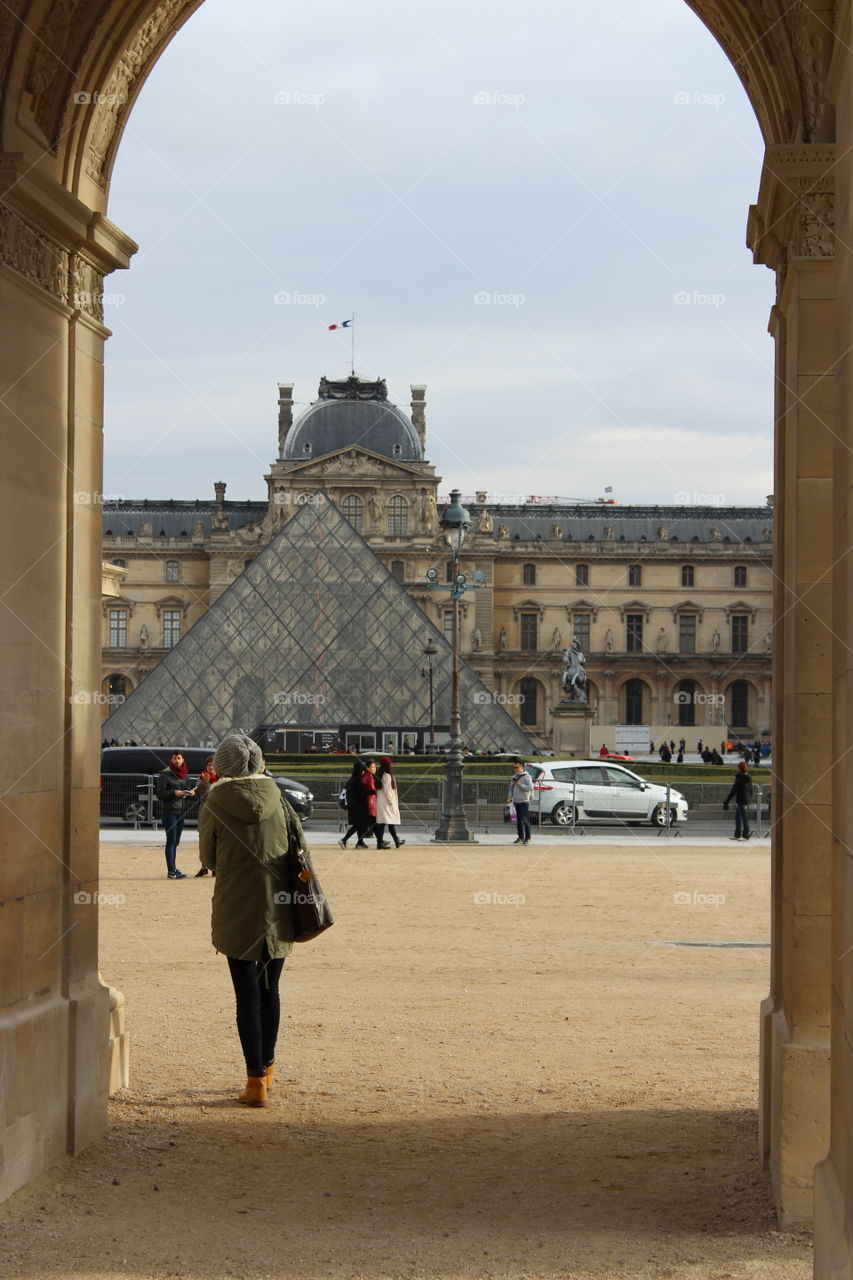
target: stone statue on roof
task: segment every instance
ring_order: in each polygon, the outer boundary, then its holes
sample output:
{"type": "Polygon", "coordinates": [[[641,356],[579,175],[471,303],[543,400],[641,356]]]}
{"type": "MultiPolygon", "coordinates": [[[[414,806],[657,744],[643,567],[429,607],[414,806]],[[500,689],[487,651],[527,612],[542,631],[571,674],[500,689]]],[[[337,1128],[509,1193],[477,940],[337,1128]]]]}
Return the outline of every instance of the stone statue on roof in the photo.
{"type": "Polygon", "coordinates": [[[330,400],[386,401],[388,397],[387,388],[384,378],[373,381],[363,381],[354,374],[343,380],[330,380],[323,376],[320,380],[318,392],[319,399],[330,400]]]}

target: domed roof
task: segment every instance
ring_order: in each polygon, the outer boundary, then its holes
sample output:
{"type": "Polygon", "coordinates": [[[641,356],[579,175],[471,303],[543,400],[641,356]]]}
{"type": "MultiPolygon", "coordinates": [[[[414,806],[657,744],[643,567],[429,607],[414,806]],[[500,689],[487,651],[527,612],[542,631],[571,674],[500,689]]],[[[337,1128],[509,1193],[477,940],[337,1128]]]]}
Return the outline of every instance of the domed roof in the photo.
{"type": "Polygon", "coordinates": [[[300,417],[288,435],[284,447],[284,459],[302,461],[339,451],[355,445],[394,460],[414,462],[423,461],[423,452],[417,432],[409,417],[396,406],[387,401],[387,391],[384,380],[368,383],[354,376],[339,382],[321,379],[318,398],[300,417]]]}

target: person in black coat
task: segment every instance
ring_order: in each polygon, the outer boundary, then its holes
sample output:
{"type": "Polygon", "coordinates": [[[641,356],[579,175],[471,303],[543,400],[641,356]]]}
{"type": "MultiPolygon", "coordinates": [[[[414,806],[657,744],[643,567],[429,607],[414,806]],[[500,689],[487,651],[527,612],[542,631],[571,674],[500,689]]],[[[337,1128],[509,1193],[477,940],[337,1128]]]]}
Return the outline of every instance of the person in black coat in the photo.
{"type": "Polygon", "coordinates": [[[735,802],[735,831],[731,839],[740,841],[750,839],[748,808],[753,796],[753,784],[746,761],[740,761],[729,793],[722,807],[727,811],[732,798],[735,802]]]}

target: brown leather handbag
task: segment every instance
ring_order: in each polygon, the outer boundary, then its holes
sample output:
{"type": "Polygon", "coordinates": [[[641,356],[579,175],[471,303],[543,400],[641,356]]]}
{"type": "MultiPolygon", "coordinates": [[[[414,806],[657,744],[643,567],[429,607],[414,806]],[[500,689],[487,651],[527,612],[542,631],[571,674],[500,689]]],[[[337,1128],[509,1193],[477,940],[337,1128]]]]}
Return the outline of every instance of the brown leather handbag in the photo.
{"type": "Polygon", "coordinates": [[[286,895],[282,899],[291,903],[294,919],[294,942],[303,942],[316,938],[334,923],[328,903],[315,872],[303,850],[289,851],[285,858],[284,877],[287,884],[286,895]]]}

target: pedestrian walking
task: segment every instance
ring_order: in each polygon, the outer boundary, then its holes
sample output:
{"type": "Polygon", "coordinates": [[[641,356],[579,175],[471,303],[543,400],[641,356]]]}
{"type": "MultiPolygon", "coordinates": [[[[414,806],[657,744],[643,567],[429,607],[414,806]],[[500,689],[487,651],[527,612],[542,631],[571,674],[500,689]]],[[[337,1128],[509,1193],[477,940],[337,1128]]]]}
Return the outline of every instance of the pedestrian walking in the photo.
{"type": "Polygon", "coordinates": [[[293,947],[294,915],[282,867],[287,855],[302,851],[308,856],[301,824],[273,780],[263,775],[264,763],[259,745],[246,736],[232,735],[222,740],[215,754],[216,783],[212,784],[199,821],[199,846],[202,863],[215,874],[212,908],[212,942],[216,950],[226,956],[235,996],[237,1030],[246,1065],[246,1086],[236,1100],[251,1107],[266,1107],[273,1076],[280,1017],[279,983],[285,959],[293,947]]]}
{"type": "Polygon", "coordinates": [[[735,800],[735,825],[734,834],[730,839],[740,841],[748,840],[750,836],[748,813],[748,807],[753,797],[753,785],[748,765],[745,761],[740,761],[729,793],[722,806],[727,812],[731,799],[735,800]]]}
{"type": "Polygon", "coordinates": [[[188,799],[195,794],[194,789],[189,789],[184,781],[187,777],[188,770],[183,754],[179,751],[173,753],[166,769],[158,775],[155,791],[160,802],[161,816],[166,838],[165,853],[167,868],[167,878],[175,880],[185,878],[185,874],[176,868],[176,855],[184,824],[185,810],[188,799]]]}
{"type": "Polygon", "coordinates": [[[510,781],[508,797],[508,802],[514,804],[516,812],[517,837],[514,843],[526,845],[530,843],[531,833],[529,818],[529,811],[533,788],[533,781],[522,760],[518,759],[514,763],[514,771],[510,781]]]}
{"type": "Polygon", "coordinates": [[[358,836],[358,832],[363,825],[364,809],[364,791],[360,781],[365,768],[364,763],[357,758],[353,762],[351,774],[344,787],[346,800],[348,827],[342,838],[338,840],[338,845],[343,849],[347,848],[347,842],[352,835],[358,836]]]}
{"type": "Polygon", "coordinates": [[[398,791],[391,758],[387,756],[382,756],[376,778],[376,796],[377,820],[375,829],[378,847],[387,849],[391,846],[383,840],[386,825],[396,848],[400,848],[406,842],[397,835],[397,827],[400,823],[398,791]]]}

